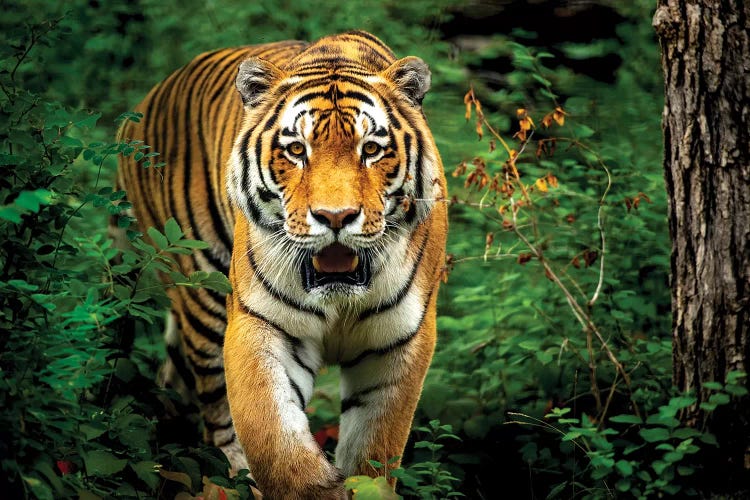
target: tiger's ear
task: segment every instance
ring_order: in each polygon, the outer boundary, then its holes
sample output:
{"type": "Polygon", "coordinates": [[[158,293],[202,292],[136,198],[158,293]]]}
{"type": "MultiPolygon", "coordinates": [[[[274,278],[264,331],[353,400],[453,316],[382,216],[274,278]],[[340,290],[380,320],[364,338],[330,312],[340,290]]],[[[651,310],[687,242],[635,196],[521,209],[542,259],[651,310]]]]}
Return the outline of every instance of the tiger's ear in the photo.
{"type": "Polygon", "coordinates": [[[383,72],[382,76],[394,83],[401,93],[405,95],[413,105],[420,106],[425,95],[430,88],[431,80],[431,73],[428,66],[422,59],[413,56],[409,56],[398,60],[383,72]]]}
{"type": "Polygon", "coordinates": [[[263,99],[267,91],[276,83],[286,76],[284,72],[271,63],[262,59],[255,57],[251,57],[240,64],[238,73],[235,82],[237,88],[241,96],[243,103],[246,108],[251,108],[258,105],[263,99]]]}

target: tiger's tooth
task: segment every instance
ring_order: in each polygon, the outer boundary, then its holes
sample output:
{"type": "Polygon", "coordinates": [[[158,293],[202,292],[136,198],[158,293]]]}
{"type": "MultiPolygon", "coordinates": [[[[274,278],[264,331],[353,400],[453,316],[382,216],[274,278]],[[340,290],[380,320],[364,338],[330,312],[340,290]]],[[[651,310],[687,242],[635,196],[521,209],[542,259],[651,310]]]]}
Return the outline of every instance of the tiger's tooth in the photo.
{"type": "Polygon", "coordinates": [[[349,272],[351,272],[355,271],[357,267],[359,262],[359,258],[358,255],[354,255],[351,266],[349,270],[349,272]]]}
{"type": "Polygon", "coordinates": [[[312,259],[312,263],[314,268],[316,272],[321,272],[321,270],[318,258],[317,256],[313,256],[312,259]]]}

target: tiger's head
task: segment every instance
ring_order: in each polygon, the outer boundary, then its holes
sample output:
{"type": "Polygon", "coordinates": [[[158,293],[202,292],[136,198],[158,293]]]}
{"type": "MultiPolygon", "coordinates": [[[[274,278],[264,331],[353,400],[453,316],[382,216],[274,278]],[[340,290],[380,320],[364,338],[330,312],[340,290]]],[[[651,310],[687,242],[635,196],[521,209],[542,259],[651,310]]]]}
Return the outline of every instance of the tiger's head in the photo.
{"type": "Polygon", "coordinates": [[[413,56],[398,60],[386,58],[380,46],[374,52],[383,62],[370,55],[368,64],[363,64],[362,47],[349,48],[343,42],[337,50],[332,50],[330,36],[325,50],[313,46],[281,68],[257,57],[242,62],[235,82],[245,107],[245,122],[233,149],[228,178],[229,197],[254,226],[264,229],[269,239],[276,239],[280,249],[291,254],[301,271],[302,285],[307,292],[321,289],[349,294],[366,291],[374,272],[387,264],[388,250],[429,215],[435,199],[443,196],[440,159],[421,109],[421,102],[430,85],[430,70],[422,60],[413,56]]]}

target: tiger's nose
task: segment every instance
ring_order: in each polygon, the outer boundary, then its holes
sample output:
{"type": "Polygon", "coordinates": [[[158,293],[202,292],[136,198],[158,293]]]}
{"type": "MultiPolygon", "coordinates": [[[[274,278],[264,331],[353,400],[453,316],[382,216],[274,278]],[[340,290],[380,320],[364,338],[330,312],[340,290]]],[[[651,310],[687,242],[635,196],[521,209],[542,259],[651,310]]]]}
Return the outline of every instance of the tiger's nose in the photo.
{"type": "Polygon", "coordinates": [[[323,209],[315,210],[311,210],[312,217],[320,223],[334,230],[340,229],[356,220],[362,210],[360,209],[347,208],[339,211],[332,211],[323,209]]]}

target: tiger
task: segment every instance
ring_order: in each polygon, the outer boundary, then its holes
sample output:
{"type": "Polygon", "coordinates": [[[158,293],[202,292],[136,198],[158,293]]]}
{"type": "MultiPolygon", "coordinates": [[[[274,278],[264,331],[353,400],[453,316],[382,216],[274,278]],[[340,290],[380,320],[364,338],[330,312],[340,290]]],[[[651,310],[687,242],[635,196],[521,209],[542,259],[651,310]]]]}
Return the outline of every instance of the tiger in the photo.
{"type": "Polygon", "coordinates": [[[285,41],[205,52],[155,86],[135,109],[144,116],[139,122],[129,121],[120,130],[120,138],[141,141],[160,153],[166,165],[160,169],[144,168],[131,156],[121,159],[117,182],[133,206],[140,229],[163,226],[173,216],[189,237],[205,241],[211,246],[177,258],[182,272],[217,271],[227,273],[233,290],[227,296],[206,289],[169,288],[171,305],[166,324],[167,360],[165,384],[189,379],[201,409],[206,442],[223,450],[235,472],[248,467],[260,490],[269,498],[347,498],[343,480],[350,475],[384,475],[367,462],[372,459],[398,467],[436,342],[436,301],[444,263],[447,229],[446,185],[442,162],[421,105],[432,81],[426,62],[414,56],[397,59],[392,50],[375,36],[363,31],[351,31],[310,42],[285,41]],[[340,365],[341,417],[334,466],[312,436],[305,410],[312,397],[315,375],[326,365],[340,365]]]}

